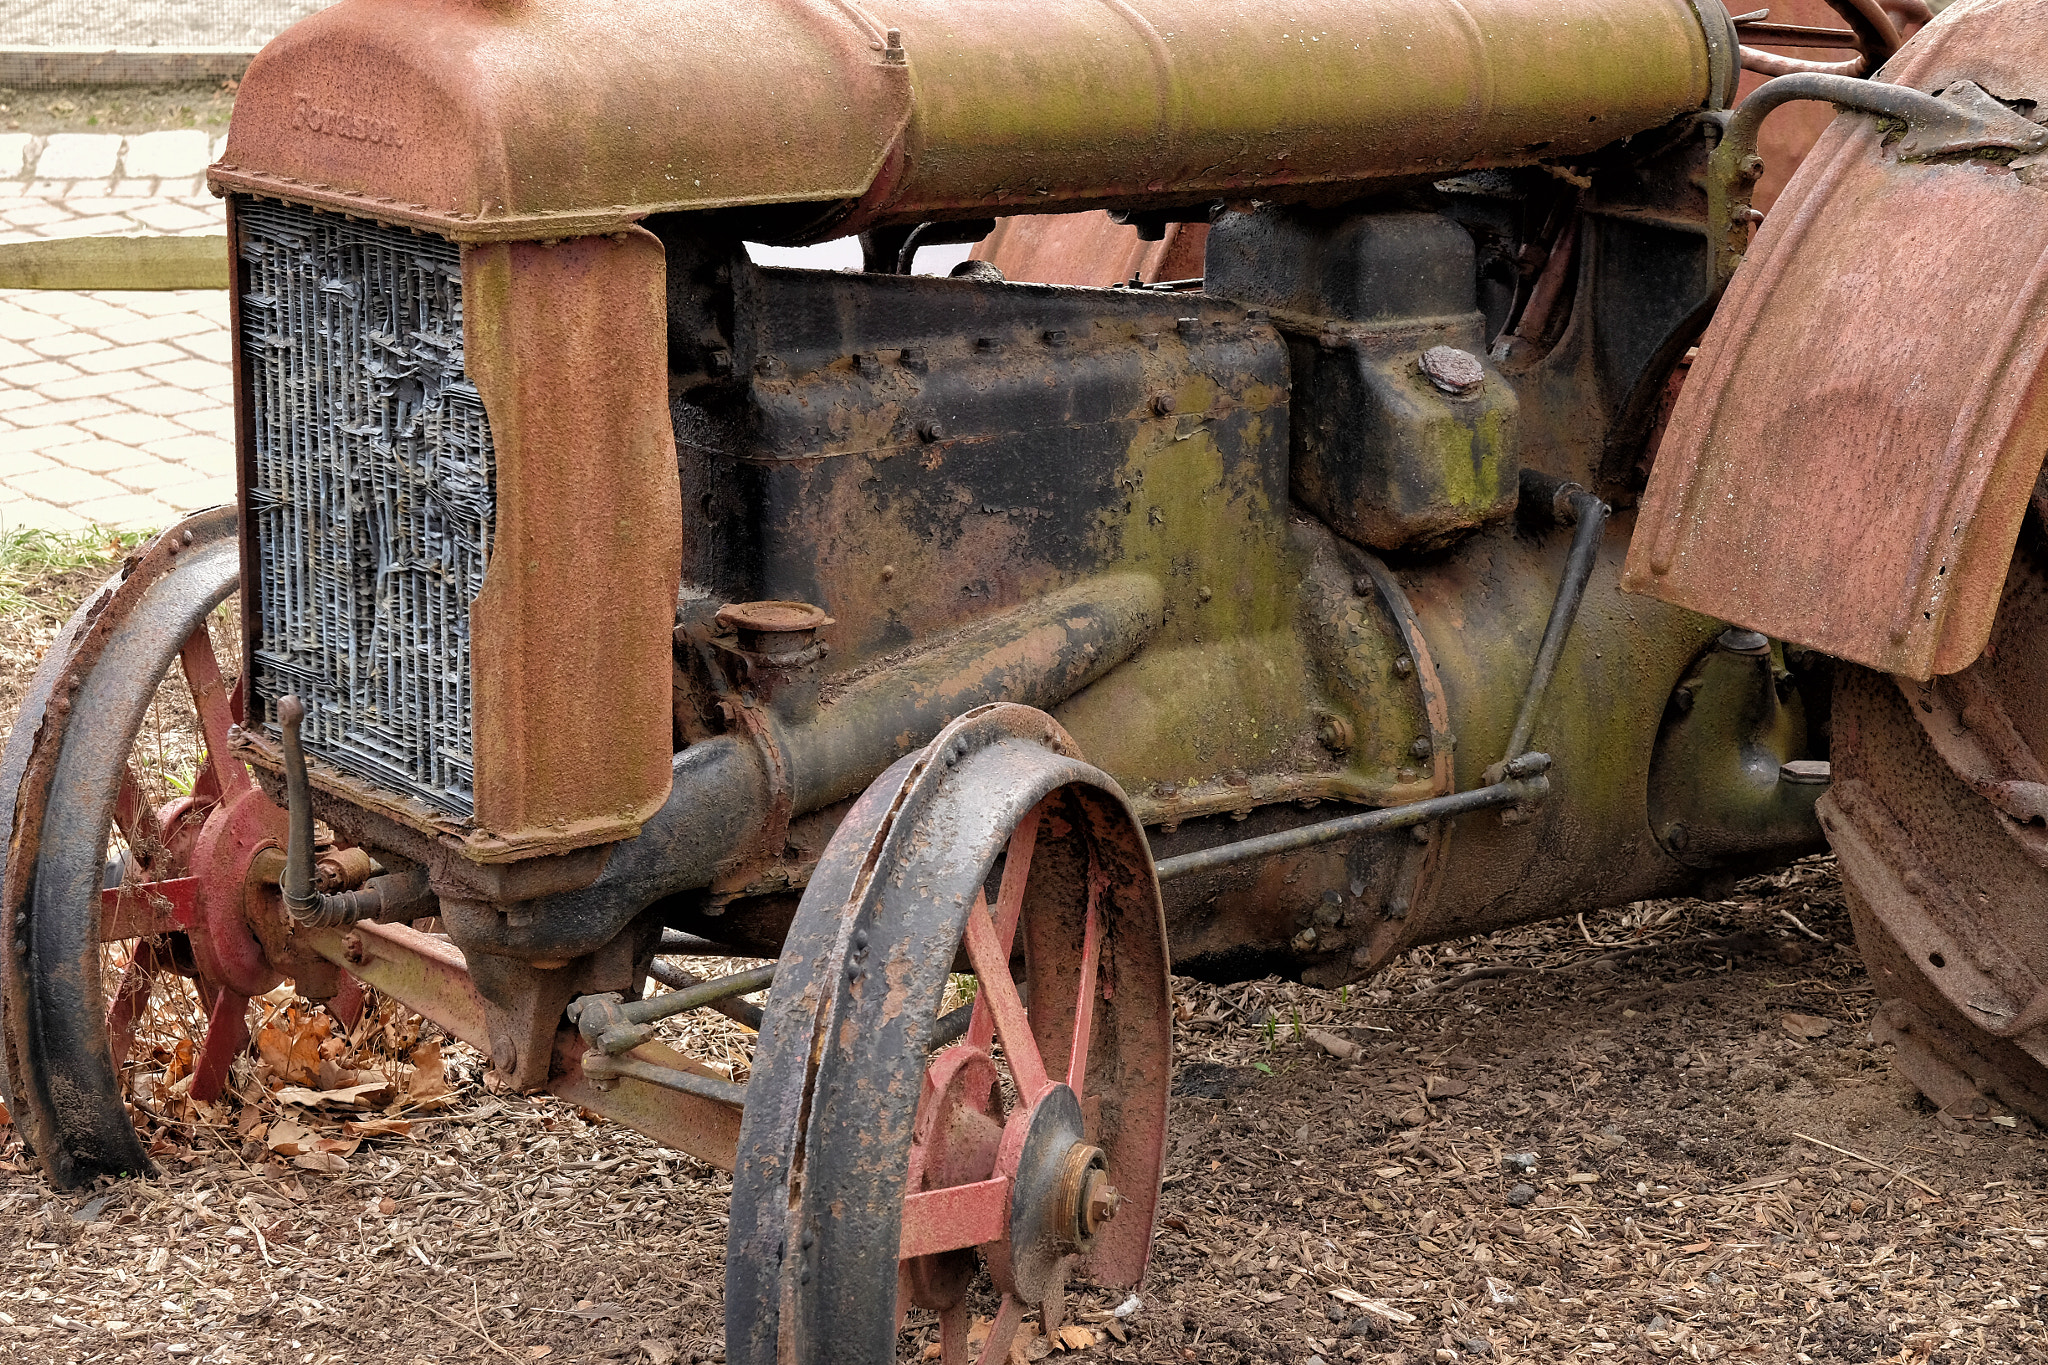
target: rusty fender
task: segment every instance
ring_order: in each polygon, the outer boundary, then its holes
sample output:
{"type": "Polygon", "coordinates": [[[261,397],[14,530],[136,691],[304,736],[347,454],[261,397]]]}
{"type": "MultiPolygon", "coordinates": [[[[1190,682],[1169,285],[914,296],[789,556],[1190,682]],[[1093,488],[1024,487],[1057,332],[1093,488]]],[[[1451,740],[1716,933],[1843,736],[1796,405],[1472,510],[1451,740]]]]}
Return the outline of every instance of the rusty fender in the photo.
{"type": "Polygon", "coordinates": [[[1005,700],[1048,710],[1131,656],[1163,623],[1162,587],[1149,576],[1130,574],[1093,579],[955,633],[929,649],[841,685],[802,725],[768,727],[769,755],[744,735],[728,734],[690,745],[674,757],[671,795],[636,838],[617,845],[597,881],[582,889],[502,906],[453,900],[443,901],[452,934],[465,950],[532,959],[572,958],[593,951],[617,935],[643,908],[660,898],[708,886],[722,863],[744,848],[770,816],[777,796],[774,766],[786,774],[792,813],[803,814],[855,794],[898,757],[926,743],[951,720],[978,705],[1005,700]]]}
{"type": "MultiPolygon", "coordinates": [[[[1898,128],[1865,112],[1840,113],[1768,216],[1703,341],[1650,476],[1623,587],[1865,666],[1921,680],[1964,669],[1983,651],[2048,438],[2048,130],[2011,112],[2048,103],[2048,0],[1986,0],[1945,10],[1890,61],[1865,95],[1847,94],[1859,109],[1918,103],[1949,111],[1945,124],[1898,128]]],[[[1789,76],[1763,86],[1751,103],[1803,89],[1789,76]]],[[[1769,104],[1738,112],[1730,131],[1751,123],[1769,104]]],[[[1813,93],[1842,104],[1839,86],[1813,93]]]]}

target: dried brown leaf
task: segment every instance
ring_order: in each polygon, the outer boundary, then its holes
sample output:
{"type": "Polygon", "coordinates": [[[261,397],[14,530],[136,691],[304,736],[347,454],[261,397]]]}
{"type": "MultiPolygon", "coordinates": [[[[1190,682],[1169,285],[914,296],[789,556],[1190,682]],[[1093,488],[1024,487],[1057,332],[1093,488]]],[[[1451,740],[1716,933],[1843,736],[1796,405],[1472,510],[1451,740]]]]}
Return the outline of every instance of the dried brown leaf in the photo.
{"type": "Polygon", "coordinates": [[[344,1172],[351,1168],[344,1157],[334,1152],[315,1150],[303,1152],[293,1158],[293,1164],[303,1169],[332,1174],[344,1172]]]}
{"type": "Polygon", "coordinates": [[[1799,1038],[1814,1039],[1824,1036],[1835,1027],[1835,1021],[1823,1017],[1800,1013],[1789,1012],[1781,1016],[1781,1024],[1790,1033],[1799,1038]]]}
{"type": "Polygon", "coordinates": [[[310,1109],[327,1107],[360,1109],[375,1107],[391,1089],[389,1081],[380,1079],[336,1090],[313,1090],[301,1087],[287,1086],[276,1093],[279,1102],[310,1109]]]}

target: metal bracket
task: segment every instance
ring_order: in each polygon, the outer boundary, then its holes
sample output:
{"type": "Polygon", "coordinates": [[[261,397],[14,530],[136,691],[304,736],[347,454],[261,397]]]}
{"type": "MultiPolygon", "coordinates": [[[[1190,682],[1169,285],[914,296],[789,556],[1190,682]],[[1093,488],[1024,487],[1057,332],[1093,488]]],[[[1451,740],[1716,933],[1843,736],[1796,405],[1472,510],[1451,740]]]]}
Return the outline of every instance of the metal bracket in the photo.
{"type": "Polygon", "coordinates": [[[1713,229],[1716,278],[1725,284],[1745,255],[1753,189],[1765,169],[1756,147],[1764,117],[1785,103],[1806,100],[1830,102],[1840,109],[1895,120],[1906,126],[1894,146],[1900,161],[1924,161],[1943,157],[2002,151],[2024,155],[2048,152],[2048,129],[2019,116],[1972,82],[1958,80],[1937,97],[1904,86],[1838,75],[1800,73],[1769,80],[1740,104],[1711,158],[1708,181],[1709,221],[1713,229]]]}

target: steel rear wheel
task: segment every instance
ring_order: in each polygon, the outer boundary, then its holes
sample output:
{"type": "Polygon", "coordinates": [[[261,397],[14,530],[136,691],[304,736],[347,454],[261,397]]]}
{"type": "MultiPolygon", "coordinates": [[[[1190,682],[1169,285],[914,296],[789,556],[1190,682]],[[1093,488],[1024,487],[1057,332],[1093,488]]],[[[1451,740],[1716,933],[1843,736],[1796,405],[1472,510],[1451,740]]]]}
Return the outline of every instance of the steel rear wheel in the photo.
{"type": "Polygon", "coordinates": [[[1053,720],[1024,706],[997,705],[972,711],[872,785],[840,827],[811,881],[786,944],[766,1012],[739,1143],[727,1263],[727,1358],[734,1364],[895,1361],[903,1314],[913,1306],[938,1312],[943,1362],[1001,1361],[1029,1311],[1058,1327],[1068,1277],[1134,1287],[1145,1273],[1163,1158],[1170,1046],[1163,912],[1143,832],[1114,782],[1084,763],[1053,720]],[[972,965],[977,985],[963,1037],[948,1043],[939,1012],[957,959],[972,965]],[[989,1334],[969,1347],[969,1290],[985,1267],[996,1297],[989,1334]]]}
{"type": "Polygon", "coordinates": [[[81,608],[45,657],[0,763],[0,796],[12,835],[0,877],[8,933],[0,949],[8,1084],[21,1129],[55,1183],[72,1186],[98,1174],[147,1171],[147,1144],[135,1121],[166,1118],[169,1105],[217,1099],[232,1063],[247,1050],[249,998],[280,983],[242,914],[251,857],[282,837],[283,819],[226,748],[240,703],[219,661],[233,646],[210,620],[237,586],[239,562],[233,509],[224,507],[174,527],[81,608]]]}
{"type": "Polygon", "coordinates": [[[1881,1003],[1872,1031],[1894,1045],[1897,1066],[1933,1103],[1957,1117],[1979,1119],[2006,1105],[2048,1127],[2048,541],[2036,516],[2029,517],[2014,555],[1990,644],[1970,668],[1925,684],[1839,666],[1833,717],[1833,784],[1819,809],[1837,855],[1857,939],[1881,1003]]]}

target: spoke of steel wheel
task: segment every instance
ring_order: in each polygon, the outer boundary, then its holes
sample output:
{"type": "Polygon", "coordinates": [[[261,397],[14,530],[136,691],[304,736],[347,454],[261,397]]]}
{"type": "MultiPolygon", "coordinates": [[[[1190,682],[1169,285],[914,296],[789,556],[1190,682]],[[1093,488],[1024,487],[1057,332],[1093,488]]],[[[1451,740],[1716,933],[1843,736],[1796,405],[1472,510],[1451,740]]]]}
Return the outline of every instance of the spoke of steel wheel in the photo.
{"type": "Polygon", "coordinates": [[[1022,1322],[1025,1306],[1014,1294],[1005,1293],[997,1315],[992,1323],[979,1358],[979,1365],[998,1365],[1008,1359],[1011,1342],[1022,1322]]]}
{"type": "Polygon", "coordinates": [[[1028,1106],[1037,1100],[1050,1083],[1025,1009],[1009,970],[1007,949],[1002,945],[988,913],[984,896],[978,893],[967,917],[965,941],[972,964],[978,977],[977,1017],[984,1001],[992,1015],[995,1034],[1001,1041],[1022,1106],[1028,1106]]]}
{"type": "MultiPolygon", "coordinates": [[[[998,939],[1006,964],[1013,944],[1042,816],[1040,808],[1033,808],[1013,831],[1006,852],[1003,877],[999,886],[995,921],[998,939]]],[[[968,1046],[986,1051],[992,1035],[993,1017],[983,1008],[978,994],[967,1036],[968,1046]]]]}
{"type": "Polygon", "coordinates": [[[132,1052],[136,1027],[150,1000],[159,967],[156,942],[147,940],[137,943],[109,1010],[108,1026],[111,1060],[117,1072],[132,1052]]]}
{"type": "Polygon", "coordinates": [[[940,1312],[940,1365],[966,1365],[972,1314],[964,1301],[940,1312]]]}
{"type": "Polygon", "coordinates": [[[188,877],[108,888],[101,892],[100,936],[101,942],[150,937],[191,927],[197,920],[196,895],[199,880],[188,877]]]}
{"type": "Polygon", "coordinates": [[[234,722],[228,691],[224,684],[207,625],[203,620],[183,644],[179,657],[198,713],[207,748],[207,767],[222,795],[237,794],[249,787],[252,780],[245,768],[228,754],[228,730],[234,722]]]}
{"type": "Polygon", "coordinates": [[[215,994],[209,1013],[204,1043],[194,1062],[190,1095],[197,1103],[208,1104],[218,1099],[223,1089],[232,1063],[248,1046],[250,1038],[247,1022],[248,997],[220,988],[215,994]]]}
{"type": "Polygon", "coordinates": [[[921,1192],[905,1198],[899,1260],[976,1246],[999,1240],[1005,1233],[1009,1178],[998,1176],[989,1180],[921,1192]]]}
{"type": "Polygon", "coordinates": [[[1107,880],[1091,865],[1088,881],[1088,900],[1073,1034],[1065,1083],[1078,1095],[1084,1094],[1088,1056],[1091,1042],[1101,944],[1101,899],[1107,880]]]}

